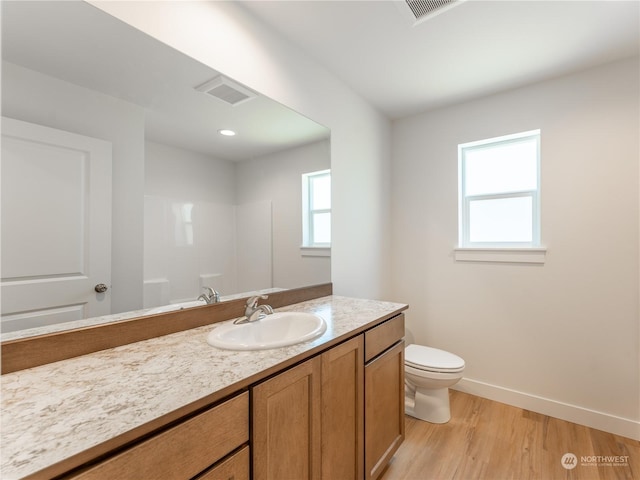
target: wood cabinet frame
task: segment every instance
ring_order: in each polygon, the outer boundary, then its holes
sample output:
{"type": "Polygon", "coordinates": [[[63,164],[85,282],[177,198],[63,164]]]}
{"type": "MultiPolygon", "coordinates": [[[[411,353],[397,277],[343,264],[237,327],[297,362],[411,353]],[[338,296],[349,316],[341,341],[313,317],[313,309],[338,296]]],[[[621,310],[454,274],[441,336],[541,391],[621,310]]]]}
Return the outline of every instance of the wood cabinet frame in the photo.
{"type": "Polygon", "coordinates": [[[253,410],[253,480],[278,480],[282,479],[311,480],[362,479],[364,462],[364,343],[363,335],[359,335],[252,388],[253,410]]]}

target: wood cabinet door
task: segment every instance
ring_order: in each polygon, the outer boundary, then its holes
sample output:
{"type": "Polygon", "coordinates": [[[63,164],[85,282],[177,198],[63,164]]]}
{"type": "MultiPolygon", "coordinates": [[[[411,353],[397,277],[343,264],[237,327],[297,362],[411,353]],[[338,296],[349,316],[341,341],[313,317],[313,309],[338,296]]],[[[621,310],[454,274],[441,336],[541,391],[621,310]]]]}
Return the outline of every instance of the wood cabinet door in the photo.
{"type": "Polygon", "coordinates": [[[321,433],[321,357],[316,357],[286,371],[258,385],[253,388],[253,480],[313,480],[320,479],[321,433]]]}
{"type": "Polygon", "coordinates": [[[359,480],[364,478],[364,339],[361,335],[333,348],[322,355],[322,475],[322,480],[359,480]]]}
{"type": "Polygon", "coordinates": [[[400,342],[365,366],[365,475],[367,480],[378,478],[404,439],[404,342],[400,342]]]}

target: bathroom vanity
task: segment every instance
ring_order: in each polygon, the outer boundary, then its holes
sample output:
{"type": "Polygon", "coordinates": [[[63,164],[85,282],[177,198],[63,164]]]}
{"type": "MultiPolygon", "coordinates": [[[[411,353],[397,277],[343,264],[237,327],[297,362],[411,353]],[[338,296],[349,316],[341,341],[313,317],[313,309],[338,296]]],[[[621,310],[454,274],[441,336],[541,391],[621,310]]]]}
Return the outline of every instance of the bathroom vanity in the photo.
{"type": "MultiPolygon", "coordinates": [[[[2,375],[2,478],[171,478],[226,479],[376,479],[404,439],[404,368],[403,364],[404,304],[356,299],[331,295],[282,306],[277,311],[307,312],[322,316],[328,324],[325,334],[312,341],[271,350],[237,351],[217,349],[207,344],[206,337],[211,330],[232,321],[205,325],[2,375]]],[[[214,310],[203,307],[201,315],[214,310]]]]}

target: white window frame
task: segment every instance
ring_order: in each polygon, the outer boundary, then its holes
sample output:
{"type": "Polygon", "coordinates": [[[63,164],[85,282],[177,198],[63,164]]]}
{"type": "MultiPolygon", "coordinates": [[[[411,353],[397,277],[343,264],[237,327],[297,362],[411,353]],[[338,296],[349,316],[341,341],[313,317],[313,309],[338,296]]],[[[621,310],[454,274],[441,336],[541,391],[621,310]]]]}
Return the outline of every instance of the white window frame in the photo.
{"type": "Polygon", "coordinates": [[[455,259],[459,261],[480,261],[522,263],[545,263],[546,249],[541,246],[540,217],[540,129],[525,132],[477,141],[458,145],[458,187],[459,195],[458,208],[459,231],[458,246],[454,252],[455,259]],[[465,175],[466,171],[466,154],[471,151],[517,142],[536,140],[536,166],[537,184],[535,189],[476,195],[466,195],[465,189],[466,181],[465,175]],[[472,201],[497,199],[525,197],[531,198],[532,210],[532,242],[471,242],[470,237],[470,206],[472,201]]]}
{"type": "Polygon", "coordinates": [[[302,242],[301,251],[304,256],[329,256],[330,252],[331,242],[325,243],[314,242],[313,222],[312,219],[315,214],[326,213],[331,213],[331,208],[325,209],[314,209],[312,202],[313,194],[312,187],[314,178],[325,176],[331,176],[331,169],[323,170],[302,174],[302,242]]]}

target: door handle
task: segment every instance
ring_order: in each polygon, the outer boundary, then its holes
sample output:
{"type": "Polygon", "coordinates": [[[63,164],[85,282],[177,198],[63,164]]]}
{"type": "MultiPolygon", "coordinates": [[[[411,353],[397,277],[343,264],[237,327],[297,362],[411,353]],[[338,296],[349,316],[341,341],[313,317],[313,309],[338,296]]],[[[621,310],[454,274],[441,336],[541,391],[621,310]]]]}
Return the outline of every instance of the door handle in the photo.
{"type": "Polygon", "coordinates": [[[102,283],[95,285],[94,290],[99,293],[103,293],[107,291],[108,289],[107,285],[106,285],[102,283]]]}

